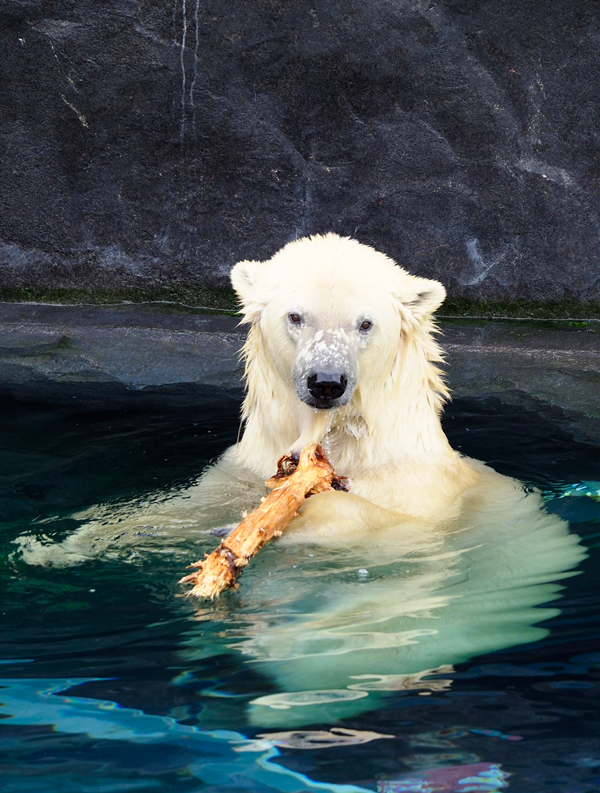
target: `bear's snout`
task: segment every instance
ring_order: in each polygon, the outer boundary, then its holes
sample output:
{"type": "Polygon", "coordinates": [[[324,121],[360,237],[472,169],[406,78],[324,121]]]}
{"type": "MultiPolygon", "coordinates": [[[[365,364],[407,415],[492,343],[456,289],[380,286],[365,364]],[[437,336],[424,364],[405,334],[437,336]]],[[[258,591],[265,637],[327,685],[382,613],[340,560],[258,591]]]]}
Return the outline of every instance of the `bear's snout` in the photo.
{"type": "Polygon", "coordinates": [[[358,374],[356,345],[343,329],[319,330],[311,335],[309,327],[298,345],[297,353],[292,368],[292,378],[298,398],[308,406],[321,410],[331,410],[348,404],[356,387],[358,374]]]}
{"type": "Polygon", "coordinates": [[[339,399],[342,397],[346,390],[348,382],[346,374],[337,372],[317,372],[310,375],[307,379],[307,387],[309,392],[315,401],[315,407],[322,409],[328,409],[334,407],[339,399]]]}

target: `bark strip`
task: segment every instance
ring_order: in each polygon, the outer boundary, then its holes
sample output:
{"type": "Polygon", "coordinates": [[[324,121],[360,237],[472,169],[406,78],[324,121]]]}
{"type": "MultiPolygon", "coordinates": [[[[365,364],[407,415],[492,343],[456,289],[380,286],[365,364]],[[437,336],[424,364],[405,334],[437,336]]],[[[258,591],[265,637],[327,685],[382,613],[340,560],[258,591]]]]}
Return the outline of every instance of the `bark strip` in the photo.
{"type": "Polygon", "coordinates": [[[277,473],[265,483],[272,491],[253,512],[249,514],[217,548],[203,560],[192,564],[199,570],[181,579],[180,583],[193,583],[193,588],[186,594],[198,597],[213,599],[226,589],[237,587],[237,578],[253,556],[266,544],[281,534],[308,496],[331,489],[347,489],[343,479],[337,476],[319,445],[312,443],[303,449],[298,460],[288,454],[279,460],[277,473]]]}

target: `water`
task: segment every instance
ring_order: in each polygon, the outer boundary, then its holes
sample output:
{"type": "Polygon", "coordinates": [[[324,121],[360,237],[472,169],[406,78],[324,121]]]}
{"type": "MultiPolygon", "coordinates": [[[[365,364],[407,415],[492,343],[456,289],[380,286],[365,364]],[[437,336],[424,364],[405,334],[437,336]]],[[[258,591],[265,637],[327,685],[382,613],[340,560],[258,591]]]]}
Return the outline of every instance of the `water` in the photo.
{"type": "Polygon", "coordinates": [[[13,541],[24,536],[58,544],[82,524],[81,513],[99,503],[116,513],[192,485],[201,469],[236,439],[239,397],[235,394],[97,396],[64,392],[55,404],[25,404],[5,399],[0,407],[0,669],[4,687],[0,692],[0,785],[6,791],[272,791],[343,790],[418,791],[489,790],[582,792],[600,790],[600,607],[598,586],[600,502],[589,495],[600,478],[600,444],[582,438],[559,411],[533,411],[493,399],[457,400],[448,408],[444,426],[454,446],[545,493],[547,511],[567,519],[589,555],[577,563],[579,575],[513,579],[508,582],[516,600],[489,597],[481,587],[469,596],[468,589],[486,555],[496,554],[493,578],[510,545],[484,546],[467,572],[459,565],[440,584],[438,564],[418,554],[380,565],[341,553],[333,560],[320,550],[268,547],[245,573],[239,593],[228,593],[215,604],[190,604],[176,582],[201,548],[214,546],[214,538],[199,536],[177,545],[140,530],[138,543],[74,566],[26,565],[13,541]],[[404,642],[407,620],[416,620],[424,636],[433,624],[438,634],[402,646],[407,658],[430,640],[432,674],[395,676],[383,649],[347,647],[341,655],[337,642],[359,641],[351,623],[340,635],[339,599],[353,597],[361,607],[368,592],[372,611],[388,609],[404,642]],[[450,599],[441,604],[431,598],[458,591],[485,621],[475,628],[450,599]],[[331,702],[297,705],[300,671],[309,678],[305,689],[325,691],[331,702]],[[407,617],[406,595],[415,581],[436,583],[420,591],[423,612],[407,617]],[[357,682],[342,690],[330,685],[345,663],[357,682]],[[470,658],[468,647],[480,648],[483,638],[492,647],[470,658]],[[318,576],[338,600],[314,587],[318,576]],[[304,724],[307,707],[322,717],[304,724]],[[334,630],[323,615],[335,610],[334,630]]]}

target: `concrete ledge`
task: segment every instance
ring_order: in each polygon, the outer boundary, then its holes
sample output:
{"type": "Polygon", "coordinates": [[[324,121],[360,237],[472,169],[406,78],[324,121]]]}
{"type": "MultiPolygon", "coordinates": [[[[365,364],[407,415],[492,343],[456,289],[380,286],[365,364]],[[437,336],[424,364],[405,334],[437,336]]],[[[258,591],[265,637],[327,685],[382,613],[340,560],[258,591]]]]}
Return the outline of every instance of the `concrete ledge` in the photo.
{"type": "Polygon", "coordinates": [[[229,316],[205,314],[193,311],[173,311],[161,306],[64,306],[29,304],[0,304],[0,383],[17,385],[48,382],[65,383],[118,383],[130,389],[188,383],[238,388],[241,373],[237,354],[245,335],[237,330],[238,318],[229,316]]]}
{"type": "MultiPolygon", "coordinates": [[[[187,399],[214,387],[240,390],[242,371],[237,353],[245,337],[236,317],[160,305],[78,306],[0,303],[0,390],[18,399],[52,400],[82,396],[107,398],[141,391],[187,399]]],[[[449,381],[455,397],[498,395],[503,401],[552,405],[567,412],[585,433],[600,437],[600,323],[493,322],[456,320],[442,322],[442,344],[448,355],[449,381]]]]}

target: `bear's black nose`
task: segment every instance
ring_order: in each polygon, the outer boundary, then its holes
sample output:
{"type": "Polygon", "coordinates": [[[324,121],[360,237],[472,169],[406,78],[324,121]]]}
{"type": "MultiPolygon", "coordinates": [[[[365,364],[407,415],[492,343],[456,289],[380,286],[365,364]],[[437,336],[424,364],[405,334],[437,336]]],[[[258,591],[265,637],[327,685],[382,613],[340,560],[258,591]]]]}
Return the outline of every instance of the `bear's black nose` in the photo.
{"type": "Polygon", "coordinates": [[[347,385],[347,378],[344,374],[327,372],[323,373],[317,372],[308,377],[307,382],[307,386],[310,393],[316,401],[316,407],[327,408],[333,406],[334,402],[340,398],[345,392],[347,385]]]}

